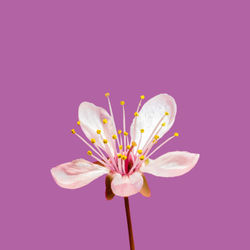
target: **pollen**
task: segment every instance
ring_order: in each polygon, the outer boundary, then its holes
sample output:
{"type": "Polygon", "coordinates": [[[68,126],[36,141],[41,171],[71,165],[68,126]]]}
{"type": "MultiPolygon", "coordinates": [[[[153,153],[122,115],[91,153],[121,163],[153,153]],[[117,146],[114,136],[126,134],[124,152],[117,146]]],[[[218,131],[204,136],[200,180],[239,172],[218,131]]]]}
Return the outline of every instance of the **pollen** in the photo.
{"type": "Polygon", "coordinates": [[[125,131],[124,134],[126,136],[128,136],[128,132],[125,131]]]}
{"type": "Polygon", "coordinates": [[[129,145],[128,144],[126,148],[129,149],[132,147],[129,145]]]}
{"type": "Polygon", "coordinates": [[[115,141],[117,139],[117,135],[114,134],[112,137],[115,141]]]}
{"type": "Polygon", "coordinates": [[[132,146],[134,147],[138,146],[137,145],[135,141],[132,141],[132,146]]]}
{"type": "Polygon", "coordinates": [[[121,158],[122,155],[119,153],[117,155],[118,158],[121,158]]]}
{"type": "Polygon", "coordinates": [[[121,145],[119,145],[119,149],[122,150],[123,148],[123,146],[121,145]]]}
{"type": "Polygon", "coordinates": [[[101,130],[97,130],[96,132],[97,134],[101,134],[101,130]]]}
{"type": "Polygon", "coordinates": [[[139,116],[139,114],[140,113],[136,112],[134,114],[135,117],[139,116]]]}
{"type": "Polygon", "coordinates": [[[162,123],[162,127],[163,127],[167,124],[165,123],[166,122],[162,123]]]}
{"type": "Polygon", "coordinates": [[[160,136],[156,135],[153,137],[157,140],[160,138],[158,137],[160,136]]]}
{"type": "Polygon", "coordinates": [[[120,105],[124,106],[122,105],[125,105],[125,101],[121,101],[120,104],[120,105]]]}
{"type": "Polygon", "coordinates": [[[107,119],[103,119],[103,123],[106,124],[107,124],[108,120],[107,122],[107,119]]]}
{"type": "Polygon", "coordinates": [[[145,156],[144,158],[144,155],[142,155],[138,158],[140,158],[140,160],[144,160],[145,156]]]}
{"type": "Polygon", "coordinates": [[[105,97],[109,97],[110,95],[110,93],[108,91],[106,94],[105,92],[105,97]]]}
{"type": "Polygon", "coordinates": [[[121,134],[122,132],[122,130],[118,130],[118,134],[121,134]]]}
{"type": "Polygon", "coordinates": [[[91,144],[92,142],[94,144],[96,141],[93,137],[91,140],[91,144]]]}
{"type": "Polygon", "coordinates": [[[87,154],[91,156],[92,154],[92,152],[91,151],[87,151],[87,154]]]}
{"type": "Polygon", "coordinates": [[[140,97],[141,100],[145,99],[145,97],[146,96],[142,95],[140,97]]]}
{"type": "Polygon", "coordinates": [[[108,143],[108,140],[107,139],[103,139],[103,143],[106,144],[108,143]]]}
{"type": "Polygon", "coordinates": [[[170,114],[167,112],[165,112],[166,117],[168,115],[170,114]]]}
{"type": "Polygon", "coordinates": [[[179,133],[175,132],[177,133],[174,133],[174,136],[177,136],[175,137],[179,136],[179,133]]]}
{"type": "Polygon", "coordinates": [[[142,150],[140,148],[137,152],[140,154],[142,154],[142,150]]]}
{"type": "Polygon", "coordinates": [[[71,133],[74,134],[76,133],[74,128],[73,130],[72,128],[71,133]]]}
{"type": "Polygon", "coordinates": [[[141,129],[140,132],[143,133],[144,133],[144,129],[141,129]]]}
{"type": "Polygon", "coordinates": [[[120,157],[124,160],[128,159],[127,158],[127,156],[123,155],[120,157]]]}
{"type": "Polygon", "coordinates": [[[80,121],[77,121],[77,125],[80,125],[80,121]]]}

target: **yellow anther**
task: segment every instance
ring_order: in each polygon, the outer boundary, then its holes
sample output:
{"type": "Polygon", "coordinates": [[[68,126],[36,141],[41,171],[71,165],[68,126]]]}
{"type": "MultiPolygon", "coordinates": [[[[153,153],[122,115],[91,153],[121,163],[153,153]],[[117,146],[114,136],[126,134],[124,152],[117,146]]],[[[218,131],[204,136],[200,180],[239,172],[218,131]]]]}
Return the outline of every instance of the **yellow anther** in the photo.
{"type": "Polygon", "coordinates": [[[166,117],[168,115],[170,114],[167,112],[165,112],[166,117]]]}
{"type": "Polygon", "coordinates": [[[87,154],[91,156],[92,154],[92,152],[91,151],[87,151],[87,154]]]}
{"type": "Polygon", "coordinates": [[[137,146],[137,145],[135,141],[132,141],[132,145],[133,147],[137,146]]]}
{"type": "Polygon", "coordinates": [[[159,142],[155,139],[154,138],[152,142],[155,143],[159,142]]]}
{"type": "Polygon", "coordinates": [[[128,144],[126,148],[129,149],[132,147],[129,145],[128,144]]]}
{"type": "Polygon", "coordinates": [[[123,155],[120,157],[124,160],[128,159],[127,158],[127,156],[123,155]]]}
{"type": "Polygon", "coordinates": [[[122,132],[122,130],[118,130],[118,134],[121,134],[122,132]]]}
{"type": "Polygon", "coordinates": [[[101,130],[97,130],[97,132],[96,130],[97,134],[101,134],[101,130]]]}
{"type": "Polygon", "coordinates": [[[140,149],[136,151],[140,154],[142,154],[142,150],[140,149]]]}
{"type": "Polygon", "coordinates": [[[103,143],[106,144],[108,143],[108,140],[107,139],[103,139],[103,143]]]}
{"type": "Polygon", "coordinates": [[[140,132],[143,133],[144,133],[144,129],[141,129],[140,132]]]}
{"type": "Polygon", "coordinates": [[[93,137],[91,140],[91,144],[92,142],[94,144],[96,141],[93,137]]]}
{"type": "Polygon", "coordinates": [[[162,127],[163,127],[167,124],[165,123],[166,122],[162,123],[162,127]]]}
{"type": "Polygon", "coordinates": [[[175,137],[179,136],[179,133],[175,132],[177,133],[174,133],[174,136],[177,136],[175,137]]]}
{"type": "Polygon", "coordinates": [[[141,160],[144,160],[145,156],[144,158],[144,155],[142,155],[138,158],[141,160]]]}
{"type": "Polygon", "coordinates": [[[117,135],[114,134],[112,137],[114,140],[117,139],[117,135]]]}
{"type": "Polygon", "coordinates": [[[123,148],[123,146],[121,145],[119,145],[119,149],[122,150],[123,148]]]}
{"type": "Polygon", "coordinates": [[[153,137],[157,140],[160,138],[158,137],[160,136],[156,135],[153,137]]]}
{"type": "Polygon", "coordinates": [[[109,97],[110,95],[110,93],[108,91],[106,94],[105,92],[105,97],[109,97]]]}
{"type": "Polygon", "coordinates": [[[80,125],[80,121],[77,121],[77,125],[80,125]]]}
{"type": "Polygon", "coordinates": [[[125,101],[121,101],[120,103],[122,106],[125,105],[125,101]]]}
{"type": "Polygon", "coordinates": [[[107,124],[108,120],[107,122],[107,119],[103,119],[103,123],[106,124],[107,124]]]}
{"type": "Polygon", "coordinates": [[[135,118],[137,116],[139,116],[139,114],[140,113],[136,112],[134,114],[135,118]]]}
{"type": "Polygon", "coordinates": [[[140,98],[141,99],[143,100],[145,97],[144,95],[141,95],[140,98]]]}
{"type": "Polygon", "coordinates": [[[117,155],[118,158],[121,158],[122,155],[119,153],[117,155]]]}
{"type": "Polygon", "coordinates": [[[73,130],[72,128],[71,133],[74,134],[76,133],[74,128],[73,130]]]}
{"type": "Polygon", "coordinates": [[[125,131],[124,134],[126,136],[128,136],[128,132],[125,131]]]}

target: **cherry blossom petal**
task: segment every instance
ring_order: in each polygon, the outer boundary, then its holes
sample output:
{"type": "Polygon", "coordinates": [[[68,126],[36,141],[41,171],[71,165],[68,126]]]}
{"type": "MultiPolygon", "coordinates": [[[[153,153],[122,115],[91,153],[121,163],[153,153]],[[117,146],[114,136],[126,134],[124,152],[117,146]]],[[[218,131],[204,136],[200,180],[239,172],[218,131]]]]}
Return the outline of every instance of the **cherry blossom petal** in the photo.
{"type": "Polygon", "coordinates": [[[156,176],[163,177],[173,177],[182,175],[190,171],[196,164],[199,158],[199,154],[191,153],[183,151],[178,151],[174,152],[169,152],[154,160],[151,160],[149,164],[148,165],[144,165],[140,170],[143,172],[151,174],[156,176]]]}
{"type": "Polygon", "coordinates": [[[142,175],[138,172],[136,172],[129,176],[123,175],[125,176],[123,176],[118,173],[116,173],[113,177],[113,181],[112,179],[111,186],[112,190],[115,195],[123,197],[127,197],[135,194],[139,192],[142,188],[143,184],[143,180],[142,175]]]}
{"type": "Polygon", "coordinates": [[[57,166],[51,169],[51,173],[56,183],[60,186],[64,188],[70,189],[74,189],[82,187],[88,184],[97,178],[109,172],[108,169],[105,168],[82,159],[78,159],[71,162],[68,162],[57,166]]]}
{"type": "Polygon", "coordinates": [[[140,130],[144,129],[142,136],[140,147],[143,148],[151,136],[156,135],[156,131],[160,128],[162,123],[167,123],[164,127],[163,126],[158,134],[161,137],[170,129],[174,122],[177,109],[176,104],[174,98],[167,94],[159,94],[146,102],[139,113],[139,116],[135,117],[130,128],[130,132],[132,140],[136,141],[137,144],[141,135],[140,130]],[[160,123],[158,127],[157,126],[158,122],[164,117],[164,120],[160,123]],[[165,112],[168,112],[168,115],[164,116],[165,112]],[[155,128],[157,130],[154,132],[155,128]]]}
{"type": "Polygon", "coordinates": [[[113,156],[114,150],[114,140],[112,139],[112,135],[116,134],[112,118],[108,113],[106,110],[91,103],[87,102],[84,102],[80,104],[79,108],[78,113],[80,124],[81,127],[84,133],[89,140],[93,138],[96,140],[96,144],[106,151],[106,147],[108,147],[112,154],[113,156]],[[109,143],[107,144],[103,144],[103,139],[107,139],[109,143]],[[97,130],[101,130],[101,135],[97,134],[97,130]],[[106,118],[107,122],[105,125],[103,122],[104,118],[105,120],[106,118]]]}

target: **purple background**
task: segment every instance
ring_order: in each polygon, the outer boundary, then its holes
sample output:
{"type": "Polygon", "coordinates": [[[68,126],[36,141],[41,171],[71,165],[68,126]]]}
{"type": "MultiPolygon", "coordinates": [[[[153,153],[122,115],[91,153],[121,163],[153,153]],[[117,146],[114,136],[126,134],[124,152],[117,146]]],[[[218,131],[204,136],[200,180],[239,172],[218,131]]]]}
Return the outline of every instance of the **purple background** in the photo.
{"type": "Polygon", "coordinates": [[[121,118],[120,100],[125,100],[129,120],[135,110],[142,93],[148,98],[160,93],[168,93],[176,99],[178,110],[175,123],[169,134],[179,131],[180,136],[166,145],[155,157],[167,151],[184,150],[200,153],[201,157],[196,168],[182,177],[167,179],[146,175],[153,195],[149,200],[139,194],[130,198],[136,249],[169,249],[174,250],[195,249],[250,249],[249,235],[249,143],[246,139],[249,134],[249,28],[249,1],[196,0],[168,1],[33,1],[2,1],[0,5],[1,44],[0,48],[1,92],[1,179],[0,248],[5,250],[14,249],[70,249],[74,250],[91,249],[129,249],[123,200],[117,197],[111,201],[106,201],[104,195],[104,176],[82,189],[68,190],[57,187],[50,174],[50,168],[61,163],[86,156],[87,147],[70,133],[71,128],[76,127],[78,105],[83,101],[91,101],[98,105],[108,107],[103,93],[110,91],[116,117],[121,118]]]}

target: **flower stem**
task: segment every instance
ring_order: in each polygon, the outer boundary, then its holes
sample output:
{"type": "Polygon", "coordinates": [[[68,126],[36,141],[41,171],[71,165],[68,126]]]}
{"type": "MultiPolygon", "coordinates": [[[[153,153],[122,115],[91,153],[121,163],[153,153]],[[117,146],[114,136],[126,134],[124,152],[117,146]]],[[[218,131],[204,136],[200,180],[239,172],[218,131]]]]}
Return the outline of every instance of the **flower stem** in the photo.
{"type": "Polygon", "coordinates": [[[135,250],[133,235],[132,226],[131,218],[130,214],[129,201],[128,197],[124,197],[124,202],[126,211],[126,215],[128,228],[129,238],[130,246],[130,250],[135,250]]]}

